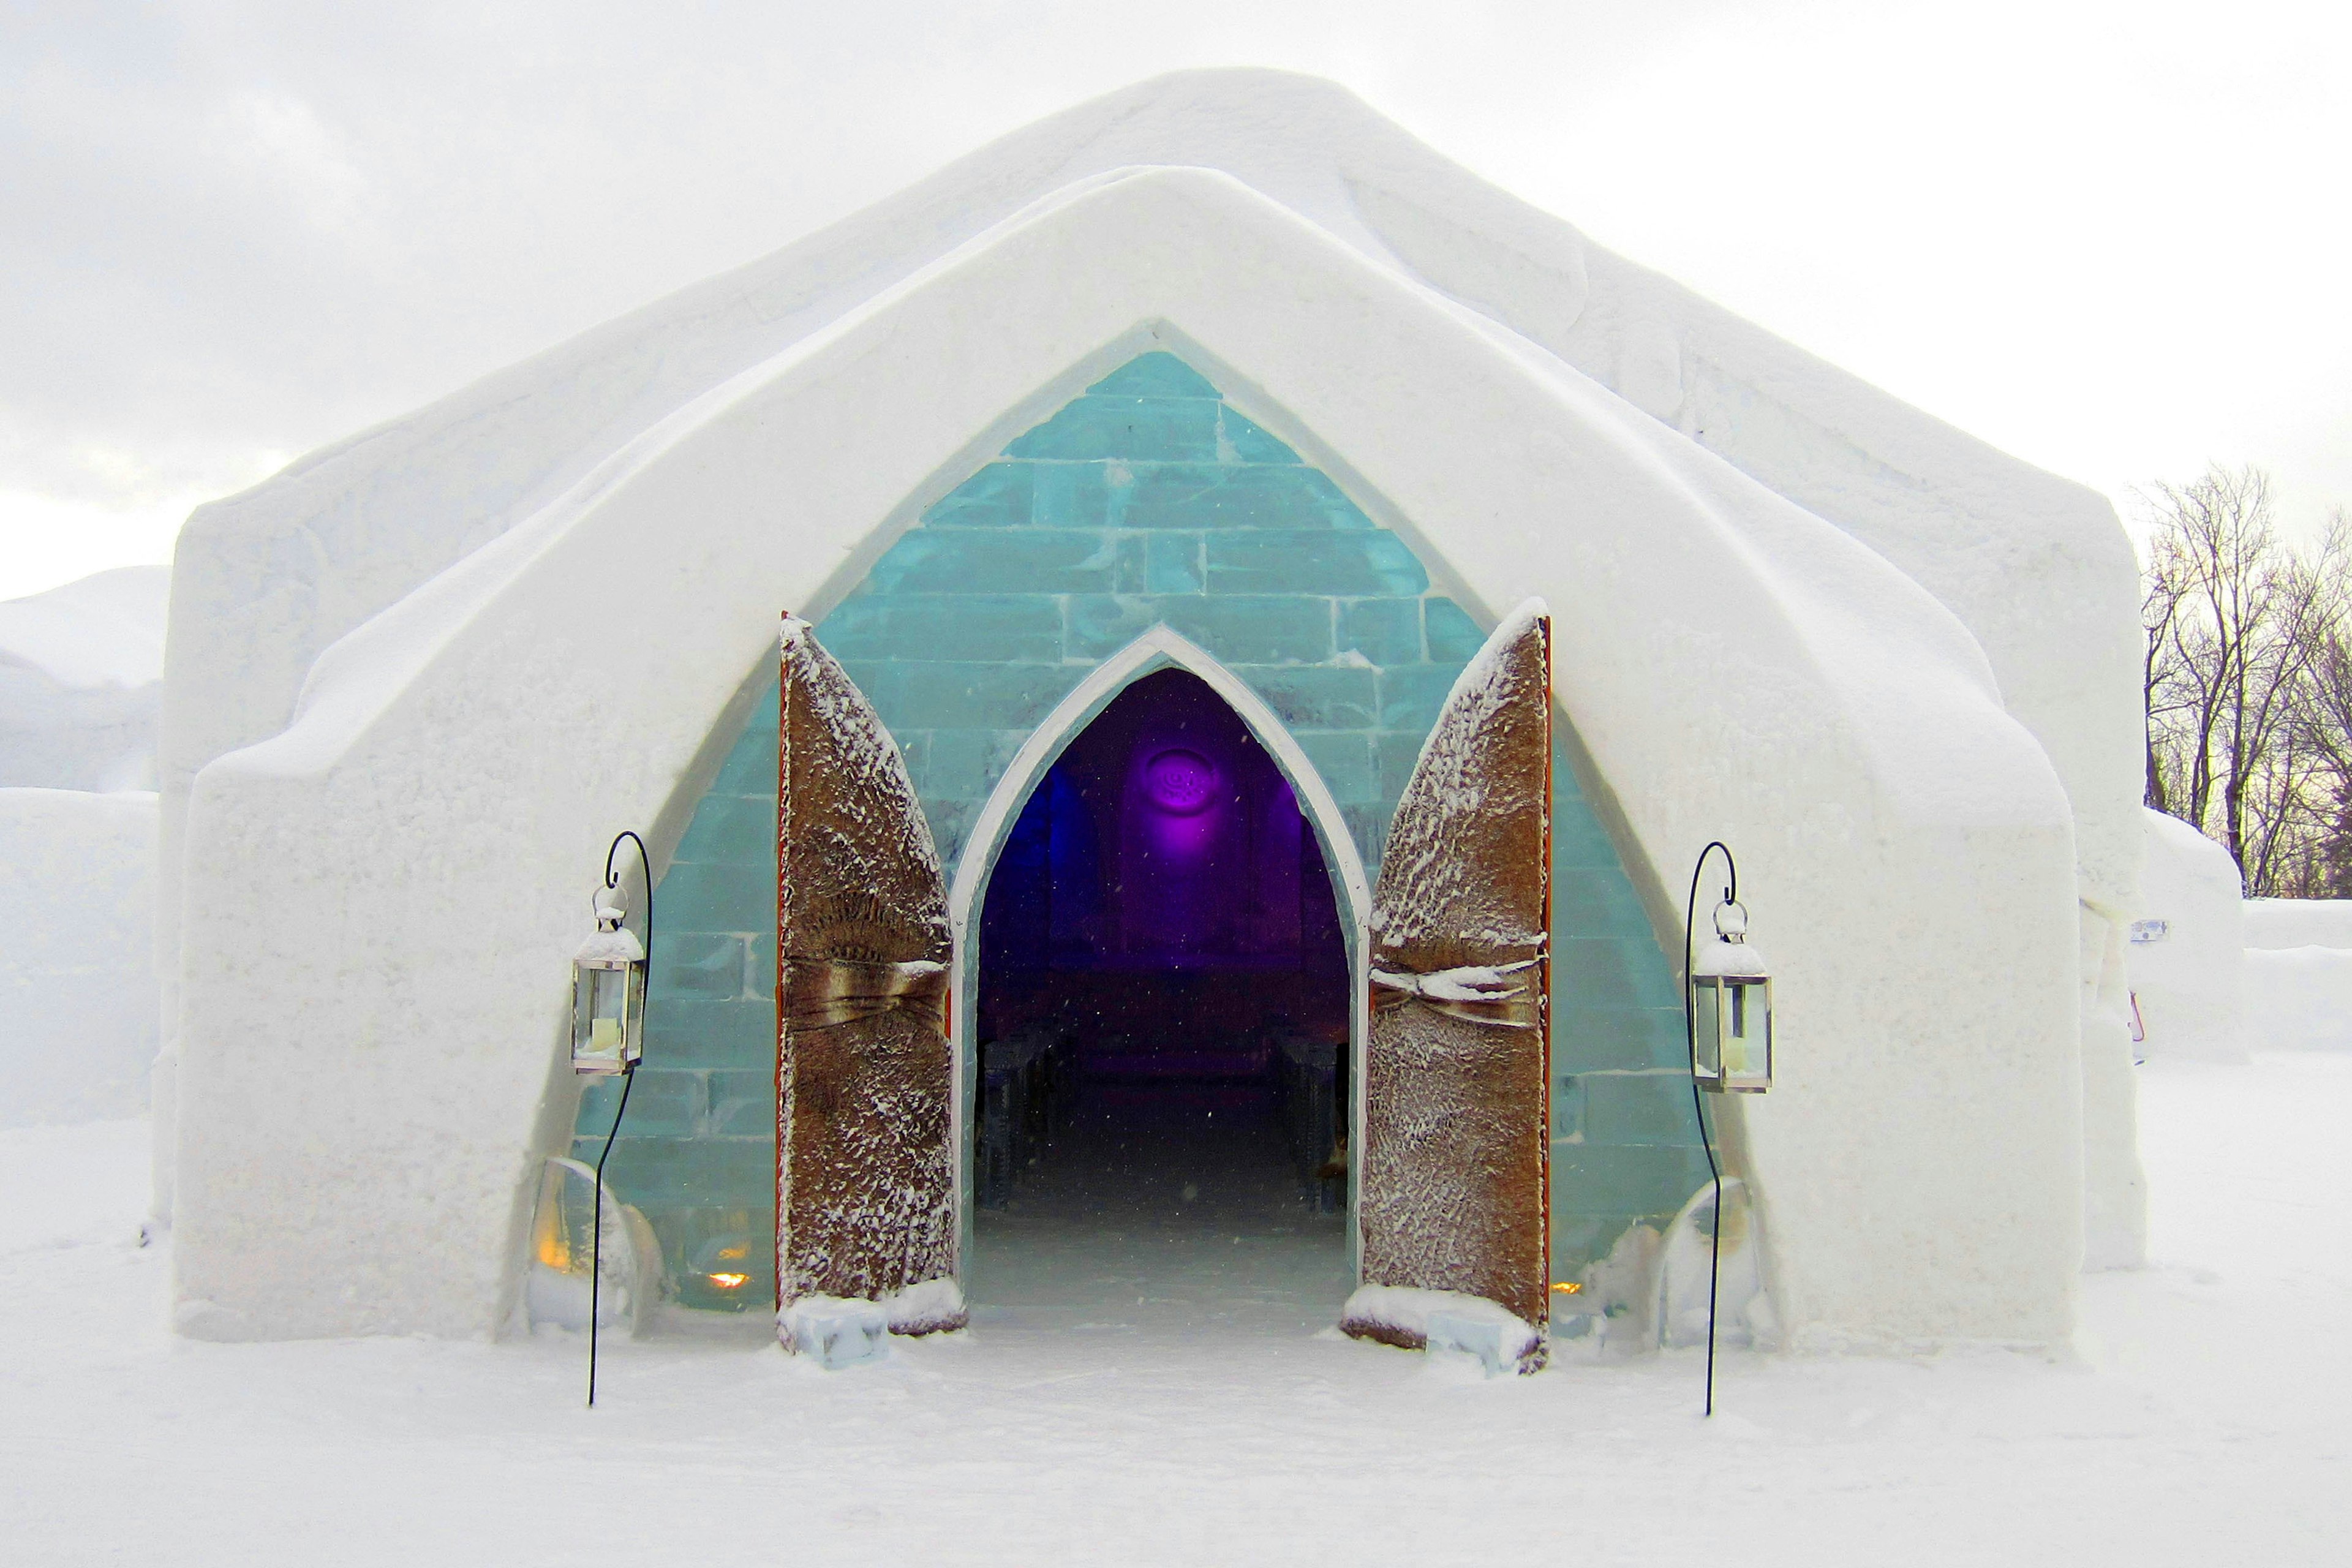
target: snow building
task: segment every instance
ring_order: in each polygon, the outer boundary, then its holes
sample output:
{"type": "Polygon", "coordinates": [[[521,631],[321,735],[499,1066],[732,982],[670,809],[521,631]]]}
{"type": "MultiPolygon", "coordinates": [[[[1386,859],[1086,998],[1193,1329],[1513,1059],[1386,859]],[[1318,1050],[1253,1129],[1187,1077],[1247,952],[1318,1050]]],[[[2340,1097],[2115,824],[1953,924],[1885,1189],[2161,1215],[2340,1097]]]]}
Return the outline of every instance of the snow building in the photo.
{"type": "Polygon", "coordinates": [[[1779,990],[1773,1092],[1711,1104],[1739,1205],[1736,1327],[1795,1347],[2062,1339],[2080,1269],[2136,1258],[2140,1223],[2122,959],[2141,851],[2136,565],[2110,508],[1780,342],[1454,166],[1335,86],[1273,72],[1171,75],[1040,121],[835,226],[318,454],[191,519],[176,558],[163,740],[166,1016],[158,1202],[174,1215],[177,1325],[205,1338],[503,1331],[572,1261],[556,1194],[611,1129],[615,1085],[582,1092],[567,1060],[568,967],[615,831],[643,828],[656,885],[646,1054],[610,1163],[640,1310],[742,1312],[829,1297],[879,1301],[911,1332],[986,1303],[972,1257],[1075,1115],[1262,1116],[1356,1269],[1358,1329],[1412,1342],[1434,1289],[1483,1298],[1527,1334],[1680,1333],[1707,1187],[1678,1011],[1685,900],[1701,847],[1726,840],[1779,990]]]}

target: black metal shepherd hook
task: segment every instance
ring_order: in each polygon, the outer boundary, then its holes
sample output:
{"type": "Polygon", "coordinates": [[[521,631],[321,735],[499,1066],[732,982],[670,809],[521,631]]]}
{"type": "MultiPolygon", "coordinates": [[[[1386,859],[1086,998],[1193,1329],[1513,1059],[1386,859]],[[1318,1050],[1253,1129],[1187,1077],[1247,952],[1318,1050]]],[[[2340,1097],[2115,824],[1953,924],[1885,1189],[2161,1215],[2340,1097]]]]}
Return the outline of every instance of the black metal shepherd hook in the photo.
{"type": "MultiPolygon", "coordinates": [[[[603,1227],[604,1170],[625,1110],[633,1082],[635,1062],[627,1058],[625,1049],[623,1058],[623,1088],[615,1113],[595,1167],[592,1233],[592,1263],[589,1368],[586,1404],[592,1409],[595,1401],[601,1281],[601,1242],[603,1227]]],[[[604,887],[608,890],[619,888],[619,874],[614,861],[624,840],[634,844],[645,873],[646,895],[643,943],[649,973],[654,931],[654,895],[649,857],[642,838],[633,830],[622,830],[609,846],[604,887]]]]}
{"type": "Polygon", "coordinates": [[[1726,844],[1712,840],[1703,850],[1695,866],[1685,915],[1685,961],[1683,973],[1686,1040],[1691,1071],[1691,1094],[1714,1188],[1713,1223],[1710,1227],[1710,1269],[1707,1327],[1705,1415],[1711,1418],[1716,1342],[1720,1239],[1724,1220],[1722,1209],[1723,1184],[1698,1079],[1696,1053],[1696,1027],[1693,1009],[1691,973],[1695,956],[1695,921],[1697,893],[1708,856],[1720,850],[1727,867],[1727,881],[1720,901],[1737,902],[1738,887],[1736,860],[1726,844]]]}

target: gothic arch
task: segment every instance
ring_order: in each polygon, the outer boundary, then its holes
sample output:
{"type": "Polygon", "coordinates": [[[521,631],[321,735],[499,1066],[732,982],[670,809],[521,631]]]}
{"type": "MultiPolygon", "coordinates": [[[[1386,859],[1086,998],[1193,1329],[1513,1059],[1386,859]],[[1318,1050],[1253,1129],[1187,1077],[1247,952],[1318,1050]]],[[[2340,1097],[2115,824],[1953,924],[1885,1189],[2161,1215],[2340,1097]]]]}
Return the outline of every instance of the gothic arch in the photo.
{"type": "MultiPolygon", "coordinates": [[[[962,1257],[970,1258],[971,1209],[971,1128],[980,953],[976,950],[976,929],[998,855],[1028,797],[1066,747],[1130,684],[1160,669],[1178,668],[1200,678],[1239,716],[1289,782],[1305,819],[1312,826],[1344,905],[1342,932],[1349,963],[1350,1083],[1361,1086],[1366,1023],[1365,935],[1371,894],[1364,863],[1332,793],[1290,731],[1262,697],[1206,650],[1163,624],[1153,626],[1094,668],[1032,731],[982,805],[958,861],[948,898],[954,950],[950,1033],[954,1053],[954,1135],[959,1153],[958,1198],[962,1257]]],[[[1360,1131],[1360,1089],[1349,1110],[1351,1140],[1360,1131]]],[[[1349,1201],[1351,1249],[1355,1245],[1353,1175],[1349,1201]]]]}

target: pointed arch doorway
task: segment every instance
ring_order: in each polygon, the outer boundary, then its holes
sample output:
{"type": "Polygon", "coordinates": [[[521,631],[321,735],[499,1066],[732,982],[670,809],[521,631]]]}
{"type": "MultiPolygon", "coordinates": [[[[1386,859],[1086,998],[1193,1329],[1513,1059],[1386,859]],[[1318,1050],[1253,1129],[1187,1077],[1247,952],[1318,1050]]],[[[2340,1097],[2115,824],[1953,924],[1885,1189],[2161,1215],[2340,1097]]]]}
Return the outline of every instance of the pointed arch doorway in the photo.
{"type": "MultiPolygon", "coordinates": [[[[780,676],[777,915],[777,1258],[781,1337],[791,1346],[843,1297],[887,1304],[893,1331],[920,1334],[966,1321],[960,1280],[971,1256],[975,1093],[992,1068],[978,1033],[991,877],[1046,780],[1033,840],[1051,881],[1055,798],[1050,769],[1085,728],[1163,665],[1194,669],[1189,683],[1159,683],[1104,731],[1093,789],[1117,825],[1085,854],[1087,782],[1066,776],[1074,818],[1072,952],[1106,943],[1158,973],[1281,951],[1265,889],[1284,879],[1249,869],[1252,813],[1297,815],[1302,874],[1310,824],[1347,949],[1351,1159],[1349,1231],[1330,1289],[1360,1276],[1341,1326],[1360,1336],[1416,1345],[1438,1310],[1500,1308],[1521,1371],[1541,1366],[1547,1301],[1549,800],[1549,617],[1533,600],[1503,622],[1453,687],[1399,801],[1377,893],[1370,893],[1336,806],[1295,739],[1232,674],[1161,626],[1096,668],[1021,745],[969,840],[950,894],[903,761],[866,700],[799,621],[786,618],[780,676]],[[1103,910],[1105,853],[1119,868],[1116,940],[1103,910]],[[1237,847],[1221,861],[1207,813],[1222,805],[1237,847]],[[1220,890],[1216,871],[1238,866],[1239,896],[1220,890]],[[1124,906],[1130,878],[1141,891],[1131,921],[1124,906]]],[[[1145,1078],[1216,1075],[1164,1070],[1189,1054],[1185,1018],[1156,992],[1104,1021],[1097,990],[1096,1041],[1145,1078]]],[[[1005,905],[1006,940],[1050,972],[1055,946],[1050,885],[1042,921],[1016,898],[1005,905]]],[[[1307,983],[1324,966],[1306,955],[1316,906],[1302,894],[1289,963],[1307,983]]],[[[989,998],[1009,1028],[1038,990],[1014,978],[989,998]]],[[[1050,1003],[1087,1026],[1085,1001],[1050,1003]]]]}
{"type": "Polygon", "coordinates": [[[1295,738],[1247,688],[1183,637],[1158,626],[1102,668],[1031,736],[982,814],[950,900],[958,938],[961,1063],[967,1074],[964,1210],[975,1304],[1012,1301],[1034,1315],[1164,1304],[1182,1311],[1243,1297],[1327,1323],[1353,1280],[1345,1177],[1318,1177],[1353,1121],[1349,1090],[1361,1011],[1357,973],[1366,879],[1336,804],[1295,738]]]}
{"type": "Polygon", "coordinates": [[[1342,1179],[1336,1138],[1345,1126],[1351,1008],[1348,944],[1325,855],[1285,775],[1238,714],[1197,674],[1168,667],[1132,681],[1070,742],[1034,785],[1007,834],[988,882],[973,946],[976,1071],[971,1119],[975,1303],[1002,1300],[1090,1317],[1157,1298],[1192,1310],[1217,1300],[1289,1300],[1301,1318],[1327,1320],[1349,1288],[1342,1179]]]}

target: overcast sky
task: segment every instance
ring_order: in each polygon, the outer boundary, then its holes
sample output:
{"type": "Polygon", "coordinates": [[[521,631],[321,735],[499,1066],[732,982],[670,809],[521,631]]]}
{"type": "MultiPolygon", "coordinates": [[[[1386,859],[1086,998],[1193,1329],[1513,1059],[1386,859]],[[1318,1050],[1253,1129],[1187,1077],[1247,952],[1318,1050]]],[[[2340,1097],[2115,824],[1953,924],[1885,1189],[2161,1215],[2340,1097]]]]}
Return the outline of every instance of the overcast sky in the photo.
{"type": "Polygon", "coordinates": [[[0,0],[0,598],[112,565],[163,560],[190,506],[671,289],[774,248],[1021,123],[1168,68],[1271,64],[1336,78],[1437,148],[1617,249],[2000,447],[2129,501],[2133,484],[2194,476],[2210,458],[2271,468],[2293,525],[2352,501],[2352,5],[2063,0],[1552,0],[1540,4],[883,0],[699,4],[78,3],[0,0]]]}

